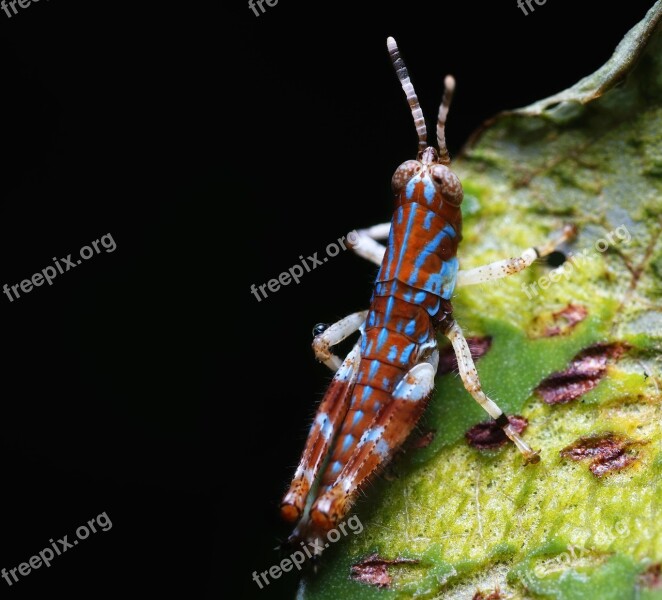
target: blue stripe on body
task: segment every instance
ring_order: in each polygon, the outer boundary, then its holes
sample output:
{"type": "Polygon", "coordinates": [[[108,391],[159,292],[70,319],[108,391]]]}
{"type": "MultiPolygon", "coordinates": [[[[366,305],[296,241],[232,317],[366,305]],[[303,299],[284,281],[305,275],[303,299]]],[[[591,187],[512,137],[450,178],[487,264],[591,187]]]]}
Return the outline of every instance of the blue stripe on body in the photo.
{"type": "Polygon", "coordinates": [[[420,177],[417,175],[412,177],[407,184],[405,191],[405,195],[406,199],[411,200],[414,194],[416,184],[420,181],[420,177]]]}
{"type": "MultiPolygon", "coordinates": [[[[377,281],[380,281],[384,275],[384,271],[388,272],[393,262],[394,257],[395,245],[394,238],[395,234],[394,232],[395,228],[392,223],[389,234],[387,246],[388,248],[388,258],[386,262],[383,261],[377,276],[377,281]]],[[[401,206],[395,212],[393,219],[397,224],[401,224],[404,213],[403,207],[401,206]]]]}
{"type": "Polygon", "coordinates": [[[386,329],[382,329],[378,335],[376,351],[379,352],[388,339],[388,330],[386,329]]]}
{"type": "Polygon", "coordinates": [[[392,296],[388,299],[384,317],[384,321],[386,321],[390,320],[394,304],[394,300],[392,296]]]}
{"type": "Polygon", "coordinates": [[[424,182],[424,196],[428,204],[432,202],[435,196],[436,191],[433,183],[429,176],[426,176],[424,182]]]}
{"type": "Polygon", "coordinates": [[[380,364],[378,360],[372,360],[368,376],[370,380],[375,377],[380,365],[380,364]]]}
{"type": "Polygon", "coordinates": [[[447,300],[451,299],[456,284],[459,265],[457,258],[453,257],[444,263],[440,277],[444,291],[442,297],[447,300]]]}
{"type": "Polygon", "coordinates": [[[403,349],[402,354],[401,352],[400,360],[402,364],[408,364],[411,354],[415,348],[417,344],[411,343],[403,349]]]}
{"type": "Polygon", "coordinates": [[[422,179],[421,174],[417,174],[409,180],[405,190],[406,199],[410,200],[413,198],[417,184],[421,182],[424,184],[424,191],[423,193],[427,203],[430,204],[434,199],[436,192],[435,187],[430,177],[426,175],[422,179]]]}
{"type": "MultiPolygon", "coordinates": [[[[417,287],[420,269],[424,266],[426,260],[438,250],[444,238],[449,237],[445,227],[431,240],[425,245],[421,252],[416,258],[414,264],[414,268],[407,282],[411,286],[417,287]]],[[[425,289],[430,292],[438,294],[440,290],[432,289],[425,289]]]]}
{"type": "Polygon", "coordinates": [[[411,319],[407,324],[405,328],[404,332],[406,335],[411,337],[416,331],[416,321],[415,319],[411,319]]]}
{"type": "Polygon", "coordinates": [[[431,226],[432,222],[432,221],[436,215],[433,211],[428,211],[424,221],[423,227],[425,230],[429,230],[431,226]]]}
{"type": "Polygon", "coordinates": [[[401,249],[400,250],[400,254],[398,258],[398,263],[394,272],[394,276],[397,277],[397,274],[400,272],[403,258],[406,253],[408,242],[418,205],[414,204],[412,207],[407,223],[401,249]]]}
{"type": "Polygon", "coordinates": [[[344,437],[342,448],[342,451],[345,452],[350,448],[352,443],[354,439],[354,435],[347,433],[344,437]]]}

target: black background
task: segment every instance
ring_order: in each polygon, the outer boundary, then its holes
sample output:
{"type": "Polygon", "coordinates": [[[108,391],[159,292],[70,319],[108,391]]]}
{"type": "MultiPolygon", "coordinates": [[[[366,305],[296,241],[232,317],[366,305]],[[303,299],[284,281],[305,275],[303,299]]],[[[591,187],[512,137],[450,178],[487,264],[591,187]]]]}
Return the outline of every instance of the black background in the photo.
{"type": "Polygon", "coordinates": [[[366,306],[375,269],[347,251],[259,303],[250,292],[250,284],[262,284],[351,230],[390,219],[389,181],[395,166],[416,153],[416,138],[410,114],[384,47],[388,34],[397,39],[429,121],[435,118],[445,73],[453,73],[459,83],[446,134],[453,155],[479,123],[503,109],[525,105],[568,86],[603,64],[627,30],[643,17],[651,2],[635,1],[608,6],[597,0],[550,0],[525,17],[514,1],[483,3],[291,3],[281,0],[258,18],[242,1],[230,10],[197,3],[88,3],[40,0],[9,19],[0,11],[0,132],[2,143],[0,218],[1,284],[13,285],[110,232],[118,249],[95,257],[13,302],[0,294],[1,346],[2,501],[0,568],[14,568],[48,545],[49,538],[74,537],[76,528],[105,511],[113,525],[10,587],[0,578],[2,597],[32,598],[66,594],[69,598],[156,597],[216,598],[239,586],[247,597],[293,597],[297,577],[290,572],[260,592],[250,576],[278,561],[274,546],[289,533],[276,512],[330,373],[312,359],[310,330],[317,321],[331,321],[366,306]]]}

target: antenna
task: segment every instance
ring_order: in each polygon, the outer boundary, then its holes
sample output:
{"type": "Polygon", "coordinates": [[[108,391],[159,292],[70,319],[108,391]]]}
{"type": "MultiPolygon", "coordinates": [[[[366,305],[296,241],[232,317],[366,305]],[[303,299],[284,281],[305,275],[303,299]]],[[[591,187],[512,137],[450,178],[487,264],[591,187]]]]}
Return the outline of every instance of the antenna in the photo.
{"type": "MultiPolygon", "coordinates": [[[[397,45],[393,37],[388,37],[387,42],[387,47],[398,78],[406,95],[406,97],[411,109],[418,136],[419,153],[423,152],[427,146],[427,132],[424,117],[416,94],[414,88],[403,60],[400,55],[397,45]]],[[[443,128],[442,130],[442,140],[443,138],[443,128]]]]}
{"type": "Polygon", "coordinates": [[[446,145],[445,134],[445,124],[455,88],[455,79],[450,75],[446,75],[444,82],[445,88],[441,104],[439,109],[437,127],[437,140],[440,157],[440,162],[444,164],[450,164],[450,156],[446,145]]]}

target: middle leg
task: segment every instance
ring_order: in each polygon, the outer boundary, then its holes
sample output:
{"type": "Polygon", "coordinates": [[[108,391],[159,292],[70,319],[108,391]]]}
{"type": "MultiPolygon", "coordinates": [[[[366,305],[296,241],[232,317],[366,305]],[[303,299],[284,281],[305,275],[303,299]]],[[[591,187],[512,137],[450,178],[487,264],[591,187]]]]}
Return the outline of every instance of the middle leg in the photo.
{"type": "Polygon", "coordinates": [[[344,340],[363,326],[369,311],[365,310],[359,312],[353,313],[328,327],[321,333],[315,336],[312,346],[316,357],[318,361],[322,362],[333,371],[339,370],[342,360],[330,351],[331,347],[336,345],[344,340]]]}
{"type": "Polygon", "coordinates": [[[575,232],[574,227],[569,225],[564,227],[560,233],[542,246],[529,248],[518,257],[501,260],[479,267],[467,270],[459,270],[457,277],[457,286],[471,285],[488,282],[509,276],[520,272],[531,265],[536,259],[549,255],[561,244],[571,238],[575,232]]]}

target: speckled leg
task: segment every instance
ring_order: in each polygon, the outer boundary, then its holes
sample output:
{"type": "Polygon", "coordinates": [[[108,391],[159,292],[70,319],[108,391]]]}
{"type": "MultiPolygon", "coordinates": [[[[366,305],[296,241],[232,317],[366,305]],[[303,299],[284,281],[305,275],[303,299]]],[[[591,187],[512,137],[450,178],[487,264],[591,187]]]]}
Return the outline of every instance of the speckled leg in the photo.
{"type": "MultiPolygon", "coordinates": [[[[330,351],[331,347],[343,341],[349,336],[364,326],[368,310],[351,314],[330,326],[314,338],[312,346],[317,359],[336,373],[319,407],[304,448],[301,459],[290,486],[281,503],[281,514],[284,519],[291,522],[297,521],[302,517],[308,495],[333,440],[348,411],[351,394],[355,384],[360,360],[360,338],[344,361],[330,351]]],[[[306,529],[306,524],[302,522],[302,528],[306,529]]]]}
{"type": "Polygon", "coordinates": [[[457,277],[457,286],[471,285],[488,282],[512,275],[520,272],[531,265],[537,258],[546,256],[550,254],[561,244],[570,238],[574,235],[574,228],[571,226],[566,226],[558,235],[552,238],[544,246],[530,248],[526,250],[518,257],[501,260],[479,267],[467,270],[459,270],[457,277]]]}
{"type": "Polygon", "coordinates": [[[330,445],[347,413],[353,388],[356,381],[360,359],[360,339],[338,369],[320,404],[304,448],[301,459],[289,489],[285,495],[281,504],[281,516],[289,522],[295,522],[302,516],[309,492],[329,449],[330,445]]]}
{"type": "Polygon", "coordinates": [[[310,514],[313,522],[321,531],[327,531],[336,526],[349,511],[358,492],[376,472],[386,464],[394,452],[398,450],[414,428],[424,411],[434,386],[434,379],[438,363],[438,353],[435,349],[428,362],[418,363],[405,375],[393,392],[391,401],[380,410],[372,425],[363,434],[347,463],[343,467],[335,480],[318,498],[311,507],[310,514]]]}
{"type": "Polygon", "coordinates": [[[351,245],[352,250],[360,256],[379,266],[381,266],[386,247],[376,241],[386,239],[389,237],[391,222],[373,226],[366,229],[357,230],[358,237],[358,241],[351,245]]]}
{"type": "Polygon", "coordinates": [[[539,454],[528,445],[511,426],[507,417],[497,404],[493,401],[483,392],[476,368],[466,340],[462,331],[458,324],[453,319],[444,333],[449,338],[456,355],[460,375],[465,388],[481,406],[496,422],[513,442],[524,456],[526,463],[533,463],[539,462],[539,454]]]}
{"type": "Polygon", "coordinates": [[[333,371],[338,370],[342,363],[341,359],[330,351],[331,347],[341,342],[362,327],[365,322],[368,312],[368,310],[353,313],[326,328],[325,330],[314,338],[312,346],[317,360],[323,363],[333,371]]]}

